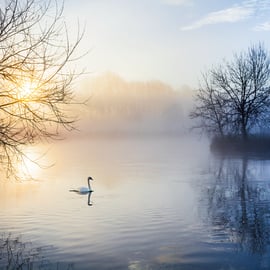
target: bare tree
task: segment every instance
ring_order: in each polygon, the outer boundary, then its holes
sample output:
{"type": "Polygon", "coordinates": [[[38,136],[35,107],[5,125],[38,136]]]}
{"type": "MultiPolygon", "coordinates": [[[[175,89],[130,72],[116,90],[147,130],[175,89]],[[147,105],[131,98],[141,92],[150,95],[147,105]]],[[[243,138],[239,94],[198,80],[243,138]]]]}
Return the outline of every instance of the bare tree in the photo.
{"type": "Polygon", "coordinates": [[[215,135],[238,135],[245,139],[252,133],[258,133],[260,127],[270,122],[269,116],[270,100],[270,57],[268,51],[264,48],[262,44],[258,44],[249,48],[248,51],[240,54],[235,54],[233,60],[217,67],[212,68],[204,77],[203,85],[199,90],[197,94],[197,104],[192,113],[191,117],[200,119],[198,127],[202,128],[215,135]]]}
{"type": "Polygon", "coordinates": [[[69,130],[73,128],[74,118],[70,118],[67,112],[69,105],[74,102],[71,85],[77,74],[70,68],[69,63],[77,59],[75,53],[84,33],[78,27],[76,39],[71,43],[63,17],[63,2],[59,6],[57,1],[19,0],[6,0],[0,7],[0,148],[0,157],[2,168],[9,173],[14,173],[16,160],[20,160],[24,155],[23,145],[32,144],[43,139],[54,138],[58,135],[61,126],[69,130]]]}
{"type": "Polygon", "coordinates": [[[213,82],[209,81],[208,77],[212,76],[208,74],[204,74],[203,77],[204,86],[200,87],[197,93],[196,98],[197,103],[196,106],[191,113],[191,118],[199,118],[200,121],[196,127],[201,128],[205,132],[211,135],[213,134],[217,134],[222,137],[226,135],[226,130],[228,127],[227,122],[228,124],[228,116],[226,112],[226,103],[222,96],[213,86],[213,82]]]}

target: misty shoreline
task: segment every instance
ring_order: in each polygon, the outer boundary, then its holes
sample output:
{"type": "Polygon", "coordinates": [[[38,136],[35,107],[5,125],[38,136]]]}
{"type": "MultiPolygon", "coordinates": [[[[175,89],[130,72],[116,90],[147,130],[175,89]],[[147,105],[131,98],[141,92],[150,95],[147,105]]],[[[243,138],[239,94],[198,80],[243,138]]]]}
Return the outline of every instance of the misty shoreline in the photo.
{"type": "Polygon", "coordinates": [[[263,158],[270,158],[270,136],[256,135],[244,139],[238,136],[233,136],[217,137],[213,138],[210,144],[211,153],[212,152],[216,154],[229,155],[236,155],[255,156],[263,158]]]}

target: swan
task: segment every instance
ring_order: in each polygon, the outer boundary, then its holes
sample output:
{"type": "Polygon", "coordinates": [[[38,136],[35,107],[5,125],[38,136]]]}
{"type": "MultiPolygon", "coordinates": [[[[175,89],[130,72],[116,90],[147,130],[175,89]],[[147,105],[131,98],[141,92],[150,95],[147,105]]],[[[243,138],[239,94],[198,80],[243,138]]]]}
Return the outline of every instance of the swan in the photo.
{"type": "Polygon", "coordinates": [[[76,192],[80,194],[87,194],[93,192],[93,191],[90,185],[90,180],[94,180],[93,179],[92,177],[88,177],[88,187],[79,187],[78,189],[68,190],[71,192],[76,192]]]}

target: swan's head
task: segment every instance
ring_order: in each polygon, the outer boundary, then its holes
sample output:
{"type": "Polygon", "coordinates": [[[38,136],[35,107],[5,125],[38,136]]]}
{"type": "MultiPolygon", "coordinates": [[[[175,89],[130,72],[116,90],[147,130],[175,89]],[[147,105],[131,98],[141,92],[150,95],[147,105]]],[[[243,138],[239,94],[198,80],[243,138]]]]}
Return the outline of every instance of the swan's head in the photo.
{"type": "Polygon", "coordinates": [[[90,180],[94,180],[93,179],[92,177],[88,177],[88,181],[90,180]]]}

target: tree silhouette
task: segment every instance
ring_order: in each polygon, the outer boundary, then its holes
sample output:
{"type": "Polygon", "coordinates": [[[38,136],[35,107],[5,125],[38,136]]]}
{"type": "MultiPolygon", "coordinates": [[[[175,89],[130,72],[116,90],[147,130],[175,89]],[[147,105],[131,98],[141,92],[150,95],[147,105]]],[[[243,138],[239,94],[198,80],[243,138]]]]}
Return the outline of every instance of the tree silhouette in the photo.
{"type": "Polygon", "coordinates": [[[59,133],[59,128],[63,127],[71,131],[75,119],[70,117],[67,112],[68,106],[74,102],[71,85],[78,74],[70,68],[69,63],[77,59],[75,53],[84,33],[78,28],[76,39],[71,43],[63,17],[63,4],[58,5],[57,1],[17,0],[9,0],[1,4],[0,11],[0,146],[1,144],[0,155],[3,170],[9,175],[14,174],[17,161],[23,159],[24,154],[23,145],[32,144],[43,139],[55,138],[59,133]]]}
{"type": "Polygon", "coordinates": [[[264,48],[262,44],[250,47],[247,51],[239,54],[235,54],[232,61],[213,68],[203,76],[203,82],[197,94],[197,104],[190,116],[199,120],[198,127],[213,135],[224,136],[228,135],[233,136],[239,136],[246,140],[251,133],[258,133],[261,127],[270,122],[269,114],[270,102],[270,57],[268,51],[264,48]]]}

